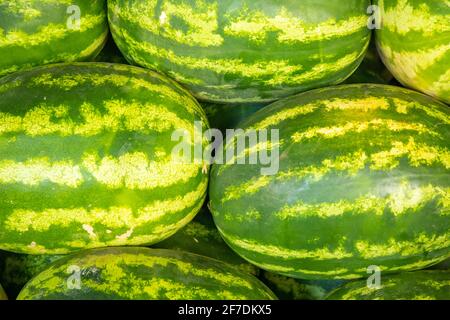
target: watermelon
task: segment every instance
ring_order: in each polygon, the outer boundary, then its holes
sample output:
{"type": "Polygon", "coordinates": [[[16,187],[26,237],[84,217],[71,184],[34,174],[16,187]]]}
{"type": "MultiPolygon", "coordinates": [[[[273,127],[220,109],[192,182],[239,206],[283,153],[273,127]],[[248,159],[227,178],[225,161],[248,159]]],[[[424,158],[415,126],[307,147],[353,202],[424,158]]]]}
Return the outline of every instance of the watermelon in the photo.
{"type": "Polygon", "coordinates": [[[450,102],[450,1],[434,0],[373,0],[374,4],[379,6],[381,26],[376,31],[376,40],[379,51],[384,62],[396,79],[404,85],[440,99],[449,104],[450,102]]]}
{"type": "Polygon", "coordinates": [[[98,54],[105,43],[108,32],[105,0],[93,0],[89,1],[79,0],[9,0],[0,2],[0,77],[7,74],[36,66],[58,62],[87,61],[98,54]]]}
{"type": "Polygon", "coordinates": [[[239,154],[235,153],[225,164],[214,163],[210,176],[209,205],[217,227],[224,239],[234,250],[248,261],[266,270],[298,278],[311,279],[351,279],[367,276],[367,268],[375,264],[385,273],[422,269],[450,257],[450,111],[449,107],[427,96],[399,87],[371,84],[355,84],[318,89],[282,100],[264,108],[242,123],[242,131],[223,148],[228,152],[252,130],[279,130],[279,140],[268,134],[268,141],[261,140],[251,146],[247,143],[239,154]],[[272,164],[248,164],[249,157],[267,153],[273,157],[272,164]],[[247,164],[237,164],[245,160],[247,164]]]}
{"type": "Polygon", "coordinates": [[[377,51],[376,46],[374,41],[371,41],[369,47],[363,60],[361,64],[355,72],[344,82],[345,84],[366,83],[389,84],[395,80],[392,75],[384,65],[377,51]]]}
{"type": "Polygon", "coordinates": [[[8,298],[6,294],[1,285],[0,286],[0,300],[7,300],[8,298]]]}
{"type": "Polygon", "coordinates": [[[198,255],[179,251],[133,247],[94,249],[79,252],[57,261],[30,281],[19,294],[18,299],[23,300],[50,299],[54,300],[77,299],[88,300],[103,299],[108,300],[112,299],[152,300],[159,299],[182,300],[241,299],[275,299],[274,294],[256,278],[219,261],[198,255]]]}
{"type": "MultiPolygon", "coordinates": [[[[242,271],[258,276],[259,269],[243,260],[228,247],[222,239],[214,224],[212,218],[206,208],[203,208],[190,223],[168,239],[153,245],[154,248],[179,250],[193,253],[213,258],[217,260],[225,262],[236,267],[242,271]]],[[[20,291],[29,280],[47,268],[49,264],[67,255],[36,255],[20,254],[4,251],[0,251],[0,281],[4,286],[10,297],[16,297],[20,291]]]]}
{"type": "Polygon", "coordinates": [[[392,275],[382,276],[380,288],[369,287],[366,281],[353,281],[339,288],[332,292],[327,296],[327,300],[450,300],[450,271],[431,271],[427,270],[425,271],[408,272],[392,275]]]}
{"type": "Polygon", "coordinates": [[[170,139],[174,129],[183,129],[192,136],[198,135],[200,128],[194,126],[194,121],[202,121],[206,129],[208,124],[202,108],[186,91],[169,79],[144,69],[125,65],[102,63],[69,63],[42,67],[0,78],[0,203],[0,249],[21,253],[42,254],[62,254],[81,249],[109,246],[152,244],[167,238],[188,223],[200,209],[204,201],[208,182],[208,165],[199,161],[187,162],[172,155],[172,149],[180,143],[170,139]]]}
{"type": "Polygon", "coordinates": [[[204,109],[208,118],[211,128],[215,128],[221,130],[222,133],[226,134],[226,129],[230,129],[237,128],[239,123],[267,105],[265,104],[222,104],[206,103],[202,103],[202,106],[204,109]]]}
{"type": "Polygon", "coordinates": [[[210,213],[205,207],[197,215],[194,220],[169,238],[154,245],[155,248],[168,249],[184,251],[213,258],[220,261],[225,262],[236,267],[242,271],[258,276],[259,269],[241,258],[229,248],[227,244],[224,242],[215,226],[210,213]]]}
{"type": "Polygon", "coordinates": [[[92,61],[97,62],[107,62],[123,64],[128,64],[126,60],[121,53],[110,36],[107,41],[103,49],[92,61]]]}
{"type": "Polygon", "coordinates": [[[281,300],[321,300],[325,298],[328,293],[347,282],[344,280],[311,280],[297,279],[266,271],[262,271],[260,278],[276,295],[281,300]]]}
{"type": "Polygon", "coordinates": [[[5,290],[10,298],[16,298],[20,291],[29,280],[36,275],[46,269],[49,264],[65,255],[35,255],[21,254],[5,251],[0,251],[0,281],[3,285],[5,290]]]}
{"type": "Polygon", "coordinates": [[[301,1],[283,0],[208,0],[108,0],[108,17],[113,38],[121,51],[129,62],[165,73],[189,89],[198,99],[218,103],[260,103],[269,102],[306,90],[342,82],[357,68],[363,58],[370,39],[370,31],[367,24],[369,18],[366,13],[370,0],[351,0],[335,2],[326,0],[305,0],[301,1]]]}

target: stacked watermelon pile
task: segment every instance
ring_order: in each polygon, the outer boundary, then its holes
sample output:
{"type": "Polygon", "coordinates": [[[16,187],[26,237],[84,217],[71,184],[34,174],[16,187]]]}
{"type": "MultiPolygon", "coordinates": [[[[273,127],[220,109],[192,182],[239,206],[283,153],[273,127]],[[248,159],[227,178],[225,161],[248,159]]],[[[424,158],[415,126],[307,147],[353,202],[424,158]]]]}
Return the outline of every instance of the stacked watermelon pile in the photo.
{"type": "Polygon", "coordinates": [[[282,1],[278,0],[69,0],[0,1],[0,299],[214,299],[450,299],[450,108],[450,3],[438,0],[347,0],[282,1]],[[217,137],[227,137],[211,144],[210,127],[217,137]],[[222,154],[230,155],[225,162],[217,161],[222,154]],[[210,151],[216,158],[206,157],[204,150],[210,151]]]}

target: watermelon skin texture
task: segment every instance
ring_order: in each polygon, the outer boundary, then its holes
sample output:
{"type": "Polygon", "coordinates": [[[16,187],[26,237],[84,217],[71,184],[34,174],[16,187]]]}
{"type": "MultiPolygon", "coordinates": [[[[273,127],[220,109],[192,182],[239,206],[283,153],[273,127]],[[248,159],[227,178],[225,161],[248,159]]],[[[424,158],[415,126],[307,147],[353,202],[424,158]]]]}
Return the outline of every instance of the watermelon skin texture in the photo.
{"type": "Polygon", "coordinates": [[[395,78],[405,86],[415,89],[437,98],[450,104],[450,8],[448,1],[436,0],[374,0],[374,4],[380,8],[381,28],[376,30],[376,40],[379,52],[384,62],[395,78]]]}
{"type": "Polygon", "coordinates": [[[191,222],[168,239],[153,245],[154,248],[176,250],[188,252],[212,258],[224,262],[233,266],[244,272],[257,276],[260,270],[255,266],[247,262],[238,255],[224,242],[215,226],[210,212],[204,207],[191,222]]]}
{"type": "Polygon", "coordinates": [[[240,123],[267,105],[268,104],[224,104],[204,103],[200,103],[204,109],[209,121],[211,128],[219,129],[225,136],[226,129],[231,129],[238,128],[240,123]]]}
{"type": "Polygon", "coordinates": [[[133,247],[96,249],[76,253],[57,261],[29,282],[18,296],[18,300],[121,300],[190,300],[243,299],[276,299],[273,293],[256,278],[219,261],[198,255],[179,251],[133,247]],[[67,285],[67,269],[71,266],[78,266],[80,278],[78,289],[69,289],[67,285]]]}
{"type": "Polygon", "coordinates": [[[201,100],[219,103],[267,103],[299,92],[342,82],[357,68],[363,58],[370,39],[370,31],[367,26],[368,18],[366,11],[371,2],[367,0],[352,0],[336,3],[324,0],[291,1],[259,0],[216,0],[212,1],[198,0],[162,0],[108,0],[108,17],[113,38],[121,51],[129,62],[162,72],[175,79],[201,100]]]}
{"type": "Polygon", "coordinates": [[[63,255],[35,255],[21,254],[5,251],[0,251],[0,282],[11,299],[15,299],[26,283],[36,275],[46,269],[48,265],[65,256],[63,255]]]}
{"type": "Polygon", "coordinates": [[[7,74],[36,66],[60,62],[88,61],[99,53],[104,45],[108,34],[108,29],[106,9],[106,0],[100,0],[85,1],[79,0],[34,0],[28,1],[11,0],[0,3],[0,54],[0,77],[7,74]],[[71,6],[78,6],[80,13],[80,23],[78,27],[74,20],[76,13],[71,6]]]}
{"type": "Polygon", "coordinates": [[[262,271],[260,277],[261,281],[265,283],[276,295],[281,300],[322,300],[332,291],[346,283],[346,280],[313,280],[297,279],[266,271],[262,271]]]}
{"type": "Polygon", "coordinates": [[[152,244],[168,237],[188,223],[200,209],[204,201],[208,182],[208,166],[201,163],[184,163],[172,158],[171,151],[178,141],[170,141],[174,129],[185,129],[194,136],[194,121],[202,121],[207,129],[207,120],[202,108],[187,92],[171,80],[147,70],[126,65],[102,63],[74,63],[42,67],[4,77],[0,81],[0,196],[0,249],[21,253],[38,254],[62,254],[81,249],[108,246],[152,244]]]}
{"type": "Polygon", "coordinates": [[[250,262],[266,270],[302,279],[348,279],[366,277],[368,266],[377,265],[385,273],[422,269],[448,258],[450,254],[449,229],[449,178],[450,110],[447,106],[419,93],[392,86],[360,84],[318,89],[277,102],[254,114],[241,125],[245,129],[279,129],[279,145],[263,143],[246,150],[239,155],[279,146],[279,171],[273,176],[261,176],[262,165],[214,164],[210,176],[209,205],[216,224],[224,239],[236,252],[250,262]]]}
{"type": "Polygon", "coordinates": [[[381,288],[377,289],[367,287],[367,281],[353,281],[332,292],[327,296],[326,300],[450,300],[450,273],[448,270],[444,271],[435,271],[426,270],[422,271],[408,272],[381,277],[381,288]]]}

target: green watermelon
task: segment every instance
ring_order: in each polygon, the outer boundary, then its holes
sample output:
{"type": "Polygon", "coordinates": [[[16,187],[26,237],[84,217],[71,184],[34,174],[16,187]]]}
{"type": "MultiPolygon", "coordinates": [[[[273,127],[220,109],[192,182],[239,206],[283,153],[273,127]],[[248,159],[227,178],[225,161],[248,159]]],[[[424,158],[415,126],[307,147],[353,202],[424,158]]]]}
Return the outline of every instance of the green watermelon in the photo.
{"type": "Polygon", "coordinates": [[[239,1],[229,0],[108,0],[108,17],[113,38],[128,61],[167,74],[185,86],[200,100],[222,103],[261,103],[273,101],[306,90],[342,82],[357,68],[363,58],[370,39],[370,31],[367,24],[369,18],[366,13],[370,0],[331,1],[327,0],[243,0],[239,1]]]}
{"type": "Polygon", "coordinates": [[[344,82],[345,84],[366,83],[386,84],[390,84],[394,80],[392,75],[384,65],[377,51],[376,46],[374,41],[371,41],[369,48],[361,64],[355,72],[344,82]]]}
{"type": "Polygon", "coordinates": [[[170,141],[174,129],[184,129],[193,136],[198,135],[199,128],[194,126],[194,121],[202,121],[207,127],[207,119],[201,107],[186,91],[169,79],[144,69],[125,65],[102,63],[74,63],[48,66],[10,75],[0,79],[0,203],[0,249],[21,253],[44,254],[62,254],[81,249],[108,246],[152,244],[167,238],[189,222],[201,208],[204,201],[208,182],[208,167],[205,163],[180,161],[171,154],[178,141],[170,141]]]}
{"type": "MultiPolygon", "coordinates": [[[[261,110],[242,123],[243,133],[236,134],[239,140],[250,130],[279,129],[279,140],[260,141],[249,148],[248,142],[244,149],[226,164],[214,164],[211,172],[209,192],[209,205],[216,224],[224,239],[235,251],[247,260],[265,270],[303,279],[349,279],[367,276],[367,266],[378,265],[384,273],[422,269],[446,259],[450,256],[450,116],[449,107],[419,93],[397,87],[371,84],[359,84],[318,89],[277,102],[261,110]],[[262,169],[268,169],[269,165],[255,164],[236,164],[239,159],[247,162],[251,155],[261,155],[261,150],[278,156],[272,164],[272,175],[262,175],[262,169]]],[[[233,151],[237,138],[223,148],[233,151]]]]}
{"type": "Polygon", "coordinates": [[[378,6],[380,11],[380,28],[376,30],[376,40],[379,51],[384,62],[393,75],[405,86],[421,91],[444,101],[450,104],[450,2],[439,0],[373,0],[374,4],[378,6]]]}
{"type": "Polygon", "coordinates": [[[7,300],[8,298],[6,294],[1,285],[0,286],[0,300],[7,300]]]}
{"type": "Polygon", "coordinates": [[[276,295],[281,300],[323,300],[329,292],[343,285],[347,281],[341,280],[311,280],[297,279],[266,271],[262,271],[260,278],[276,295]]]}
{"type": "Polygon", "coordinates": [[[106,41],[108,30],[105,0],[93,0],[89,1],[79,0],[9,0],[0,2],[0,77],[10,73],[40,65],[60,62],[87,61],[98,54],[106,41]]]}
{"type": "Polygon", "coordinates": [[[204,207],[197,215],[194,220],[169,238],[154,245],[155,248],[168,249],[184,251],[193,253],[216,259],[234,266],[243,271],[257,276],[260,270],[255,266],[247,262],[234,253],[223,240],[213,222],[210,212],[204,207]]]}
{"type": "Polygon", "coordinates": [[[274,294],[263,284],[257,279],[226,264],[213,259],[185,252],[161,249],[154,249],[134,247],[111,248],[82,251],[57,261],[29,282],[18,296],[18,300],[41,299],[81,299],[85,300],[104,299],[117,299],[150,300],[158,299],[183,300],[199,299],[203,300],[220,299],[275,299],[274,294]]]}
{"type": "Polygon", "coordinates": [[[339,288],[332,292],[327,296],[327,300],[450,300],[450,271],[431,271],[427,270],[425,271],[407,272],[393,275],[381,276],[381,288],[375,288],[367,286],[367,281],[353,281],[339,288]]]}
{"type": "Polygon", "coordinates": [[[119,50],[110,35],[103,49],[92,61],[97,62],[107,62],[124,64],[128,64],[128,63],[119,50]]]}
{"type": "Polygon", "coordinates": [[[226,129],[232,129],[237,127],[239,123],[267,105],[265,104],[223,104],[205,103],[201,103],[204,109],[208,118],[211,128],[215,128],[221,130],[225,135],[226,129]]]}
{"type": "MultiPolygon", "coordinates": [[[[171,249],[189,252],[213,258],[217,260],[225,262],[253,275],[258,275],[260,269],[248,263],[233,252],[224,242],[214,224],[212,218],[206,208],[203,208],[191,222],[169,238],[152,246],[155,248],[171,249]]],[[[20,291],[29,280],[39,273],[46,269],[49,264],[65,256],[66,255],[34,255],[20,254],[4,251],[0,251],[0,281],[4,286],[10,297],[16,297],[20,291]]]]}
{"type": "Polygon", "coordinates": [[[15,298],[27,282],[33,277],[42,271],[46,269],[49,264],[65,255],[35,255],[21,254],[5,251],[0,251],[0,281],[3,285],[5,290],[10,298],[15,298]]]}

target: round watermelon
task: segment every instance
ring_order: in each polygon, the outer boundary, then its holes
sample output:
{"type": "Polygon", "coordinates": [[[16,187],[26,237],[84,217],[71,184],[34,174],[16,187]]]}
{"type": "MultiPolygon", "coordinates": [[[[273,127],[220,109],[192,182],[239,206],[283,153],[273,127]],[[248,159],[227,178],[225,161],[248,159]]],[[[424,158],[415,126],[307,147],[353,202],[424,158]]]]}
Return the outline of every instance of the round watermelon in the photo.
{"type": "Polygon", "coordinates": [[[380,28],[376,30],[376,40],[379,51],[384,62],[396,79],[406,86],[418,90],[442,100],[450,104],[450,1],[434,0],[374,0],[374,4],[379,7],[380,28]]]}
{"type": "MultiPolygon", "coordinates": [[[[74,63],[48,66],[13,74],[0,79],[0,213],[0,249],[22,253],[61,254],[81,249],[107,246],[153,244],[170,236],[189,222],[201,208],[206,195],[208,180],[208,165],[199,161],[188,161],[171,153],[181,142],[172,140],[173,131],[183,129],[191,138],[200,135],[199,126],[194,126],[195,121],[202,122],[207,129],[208,122],[202,108],[186,91],[172,81],[151,71],[126,65],[102,63],[74,63]]],[[[209,142],[205,139],[194,143],[205,146],[209,142]]]]}
{"type": "Polygon", "coordinates": [[[108,33],[108,26],[106,14],[106,0],[92,0],[88,1],[80,0],[9,0],[0,2],[0,77],[7,74],[36,66],[58,62],[88,61],[99,53],[105,43],[108,33]]]}
{"type": "Polygon", "coordinates": [[[204,300],[231,299],[235,300],[248,299],[262,300],[276,298],[272,292],[257,279],[226,264],[213,259],[190,253],[161,249],[154,249],[134,247],[116,248],[97,249],[80,252],[57,261],[30,281],[20,293],[18,300],[118,300],[204,300]]]}
{"type": "Polygon", "coordinates": [[[367,281],[357,281],[351,282],[337,289],[329,294],[326,299],[329,300],[450,300],[450,271],[431,271],[427,270],[425,271],[407,272],[394,275],[381,276],[381,280],[380,287],[368,286],[367,281]]]}
{"type": "Polygon", "coordinates": [[[308,279],[349,279],[367,276],[367,267],[376,264],[384,273],[422,269],[450,257],[450,179],[450,108],[425,95],[398,87],[372,84],[359,84],[318,89],[282,100],[264,108],[242,123],[243,131],[227,144],[223,153],[234,152],[234,156],[226,163],[213,165],[209,190],[210,208],[216,224],[224,239],[239,255],[263,269],[294,277],[308,279]],[[236,141],[241,141],[256,131],[260,137],[256,144],[240,144],[241,152],[236,152],[236,141]],[[260,161],[266,153],[273,159],[268,165],[260,161]],[[252,156],[257,156],[257,164],[247,163],[252,156]],[[263,131],[267,129],[268,140],[263,140],[263,131]],[[275,134],[278,129],[278,140],[275,134]]]}
{"type": "Polygon", "coordinates": [[[182,84],[201,100],[223,103],[254,103],[269,102],[309,89],[342,82],[357,68],[363,58],[370,39],[367,11],[370,0],[349,0],[345,1],[311,0],[296,1],[288,0],[182,0],[108,0],[108,17],[113,38],[127,60],[135,64],[157,70],[170,76],[182,84]]]}

